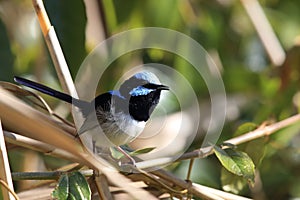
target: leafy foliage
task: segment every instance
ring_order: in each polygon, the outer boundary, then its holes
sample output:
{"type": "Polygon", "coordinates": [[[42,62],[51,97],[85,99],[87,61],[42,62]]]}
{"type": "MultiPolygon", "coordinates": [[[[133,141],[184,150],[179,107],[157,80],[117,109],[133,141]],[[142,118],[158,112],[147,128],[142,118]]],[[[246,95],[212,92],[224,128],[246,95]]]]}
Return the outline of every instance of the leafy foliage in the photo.
{"type": "Polygon", "coordinates": [[[91,199],[91,192],[88,184],[84,176],[79,172],[70,172],[72,173],[64,174],[60,177],[59,182],[55,190],[53,191],[52,196],[57,199],[62,200],[70,200],[68,199],[75,200],[80,199],[84,200],[88,200],[91,199]]]}
{"type": "Polygon", "coordinates": [[[250,182],[253,184],[254,183],[254,179],[255,167],[253,162],[249,156],[244,152],[243,152],[228,148],[229,149],[223,149],[215,145],[214,150],[214,151],[216,155],[224,167],[229,171],[236,175],[241,176],[245,178],[250,182]]]}

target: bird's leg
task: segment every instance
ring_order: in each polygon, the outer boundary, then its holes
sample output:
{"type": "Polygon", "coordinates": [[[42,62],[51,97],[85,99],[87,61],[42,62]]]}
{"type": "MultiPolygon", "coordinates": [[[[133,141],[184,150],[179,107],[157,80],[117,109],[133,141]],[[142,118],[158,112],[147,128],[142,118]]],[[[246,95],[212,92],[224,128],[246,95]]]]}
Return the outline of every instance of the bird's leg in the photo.
{"type": "Polygon", "coordinates": [[[133,166],[135,166],[135,162],[136,163],[134,159],[125,151],[119,146],[117,146],[118,151],[120,151],[123,155],[124,153],[124,156],[128,158],[131,162],[133,166]]]}
{"type": "Polygon", "coordinates": [[[92,149],[94,154],[98,153],[96,151],[96,141],[94,140],[92,140],[92,149]]]}

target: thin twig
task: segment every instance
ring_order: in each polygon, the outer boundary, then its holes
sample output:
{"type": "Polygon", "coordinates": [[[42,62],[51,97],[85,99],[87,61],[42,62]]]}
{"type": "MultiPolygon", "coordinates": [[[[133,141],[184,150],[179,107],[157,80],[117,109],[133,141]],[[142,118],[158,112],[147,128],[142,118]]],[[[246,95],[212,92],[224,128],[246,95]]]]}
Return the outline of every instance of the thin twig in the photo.
{"type": "Polygon", "coordinates": [[[2,186],[6,188],[9,193],[12,194],[13,197],[17,200],[19,200],[19,198],[15,192],[14,193],[14,189],[13,191],[8,184],[4,181],[0,179],[0,182],[2,186]]]}
{"type": "Polygon", "coordinates": [[[11,174],[9,162],[7,152],[4,136],[1,123],[1,117],[0,119],[0,179],[8,185],[6,186],[10,189],[8,191],[4,190],[2,190],[2,194],[4,199],[11,199],[11,193],[15,193],[14,192],[11,174]]]}
{"type": "MultiPolygon", "coordinates": [[[[256,130],[252,131],[240,136],[224,141],[224,143],[229,143],[234,145],[238,145],[243,143],[248,142],[261,137],[267,136],[274,133],[279,130],[294,124],[298,122],[300,122],[300,114],[298,114],[278,122],[271,125],[256,129],[256,130]]],[[[161,166],[163,166],[171,163],[175,161],[173,160],[179,161],[196,158],[204,158],[208,156],[213,154],[213,146],[207,146],[209,147],[204,147],[184,154],[177,159],[175,158],[177,157],[166,157],[145,161],[138,162],[137,161],[136,166],[141,169],[151,168],[161,166]]]]}
{"type": "Polygon", "coordinates": [[[200,190],[191,184],[191,182],[182,180],[171,173],[164,170],[158,170],[156,171],[150,172],[164,180],[169,182],[171,185],[175,185],[184,189],[188,189],[188,193],[206,200],[214,200],[223,199],[216,195],[210,194],[209,194],[200,190]]]}
{"type": "Polygon", "coordinates": [[[161,181],[160,179],[152,174],[146,172],[142,170],[138,169],[138,171],[142,174],[143,174],[147,177],[153,181],[157,183],[171,193],[183,195],[183,194],[187,194],[188,190],[187,189],[179,190],[174,189],[169,186],[161,181]]]}
{"type": "MultiPolygon", "coordinates": [[[[57,180],[62,174],[67,173],[64,171],[54,171],[50,172],[13,172],[12,175],[13,180],[17,181],[18,180],[57,180]]],[[[93,175],[93,171],[91,170],[80,170],[79,172],[83,174],[83,175],[87,177],[91,177],[93,175]]]]}
{"type": "Polygon", "coordinates": [[[229,143],[234,145],[238,145],[243,143],[251,141],[258,138],[270,135],[274,133],[279,130],[294,124],[297,122],[300,122],[300,114],[298,114],[293,116],[278,122],[268,126],[262,127],[263,128],[259,127],[259,128],[255,130],[240,136],[224,141],[224,143],[229,143]]]}
{"type": "Polygon", "coordinates": [[[186,180],[190,180],[191,175],[194,162],[194,159],[190,159],[189,164],[189,166],[186,180]]]}
{"type": "Polygon", "coordinates": [[[203,199],[222,200],[226,199],[233,200],[250,200],[247,198],[243,197],[225,192],[223,191],[208,187],[199,184],[191,183],[192,182],[182,180],[177,177],[169,172],[168,172],[164,170],[159,170],[152,172],[152,173],[168,182],[172,185],[175,185],[182,188],[187,188],[189,194],[199,197],[203,199]]]}

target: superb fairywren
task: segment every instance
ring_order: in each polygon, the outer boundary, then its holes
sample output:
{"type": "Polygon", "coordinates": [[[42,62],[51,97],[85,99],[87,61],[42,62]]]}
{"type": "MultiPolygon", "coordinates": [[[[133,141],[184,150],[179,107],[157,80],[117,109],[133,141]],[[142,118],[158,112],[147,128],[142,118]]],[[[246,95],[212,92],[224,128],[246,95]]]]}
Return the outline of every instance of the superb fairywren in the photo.
{"type": "Polygon", "coordinates": [[[90,102],[85,101],[74,98],[67,94],[57,91],[46,86],[20,77],[15,77],[14,80],[18,83],[34,89],[51,96],[72,104],[80,109],[85,119],[82,125],[78,131],[78,135],[82,134],[89,130],[92,132],[93,148],[95,148],[95,145],[102,146],[119,146],[128,143],[137,137],[143,130],[146,122],[159,102],[161,91],[170,89],[166,86],[162,85],[157,77],[152,73],[145,70],[134,75],[123,83],[118,90],[113,90],[98,96],[92,101],[90,102]],[[103,134],[96,132],[100,126],[104,134],[109,140],[111,144],[103,144],[103,134]]]}

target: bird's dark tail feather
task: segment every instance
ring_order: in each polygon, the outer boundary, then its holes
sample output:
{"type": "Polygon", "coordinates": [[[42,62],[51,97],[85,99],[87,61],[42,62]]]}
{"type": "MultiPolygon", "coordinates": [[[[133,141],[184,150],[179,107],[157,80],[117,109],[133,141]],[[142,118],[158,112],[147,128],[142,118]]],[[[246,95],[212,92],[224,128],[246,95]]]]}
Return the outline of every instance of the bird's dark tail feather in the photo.
{"type": "Polygon", "coordinates": [[[66,102],[72,104],[81,109],[85,109],[86,107],[89,103],[72,97],[72,96],[69,95],[58,91],[41,84],[32,81],[27,79],[15,76],[14,79],[14,81],[22,85],[29,87],[38,91],[56,98],[66,102]]]}

